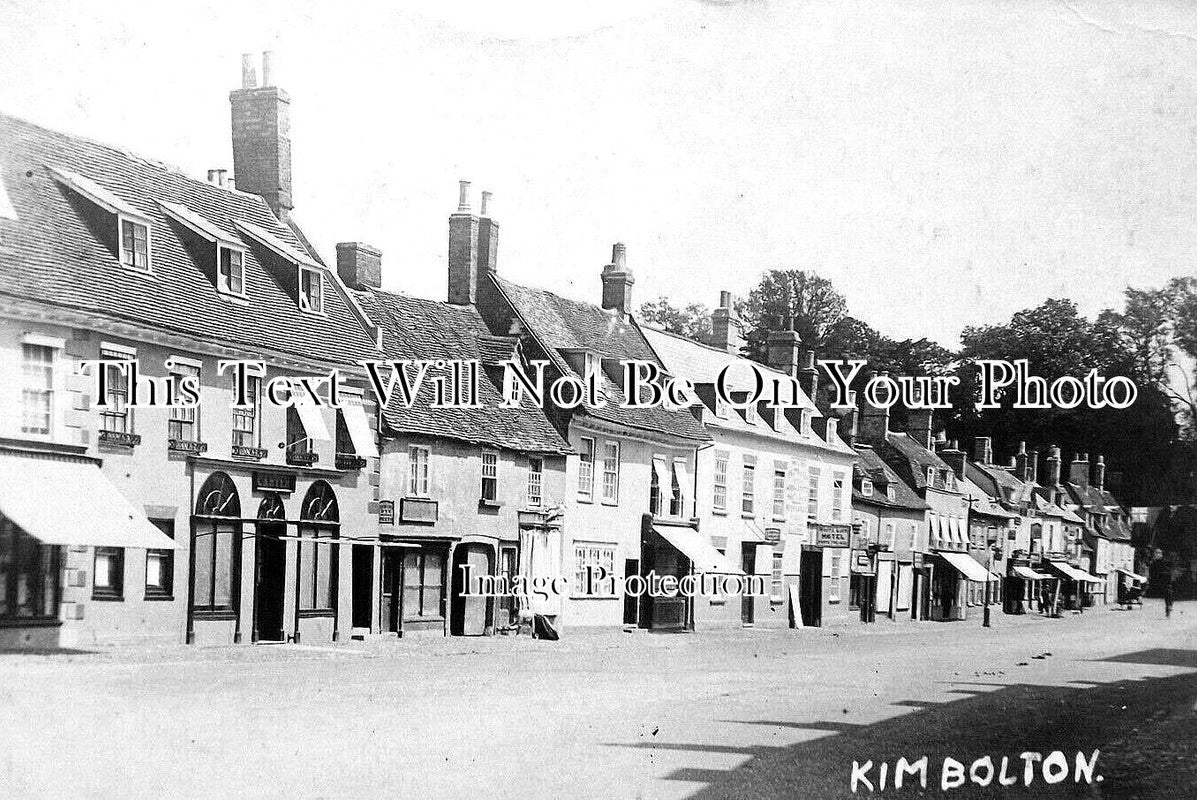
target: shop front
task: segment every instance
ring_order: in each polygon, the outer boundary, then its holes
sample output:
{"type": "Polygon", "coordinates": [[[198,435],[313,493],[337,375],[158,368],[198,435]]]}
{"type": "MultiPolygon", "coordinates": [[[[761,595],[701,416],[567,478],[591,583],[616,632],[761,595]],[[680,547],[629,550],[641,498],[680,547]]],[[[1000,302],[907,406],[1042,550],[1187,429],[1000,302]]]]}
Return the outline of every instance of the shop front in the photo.
{"type": "MultiPolygon", "coordinates": [[[[862,549],[851,550],[850,563],[849,596],[849,610],[857,612],[861,622],[871,623],[875,621],[877,606],[877,597],[880,590],[878,575],[879,564],[876,549],[870,545],[862,549]]],[[[887,563],[892,567],[892,561],[887,563]]]]}
{"type": "Polygon", "coordinates": [[[940,551],[936,553],[940,563],[932,582],[932,619],[943,621],[962,620],[966,618],[967,599],[971,588],[976,595],[975,587],[996,579],[990,572],[968,553],[940,551]]]}
{"type": "Polygon", "coordinates": [[[1008,573],[1004,580],[1003,612],[1008,614],[1021,615],[1037,609],[1038,601],[1045,581],[1052,581],[1051,576],[1033,569],[1025,556],[1017,551],[1011,557],[1008,567],[1008,573]]]}
{"type": "MultiPolygon", "coordinates": [[[[681,631],[694,629],[694,592],[669,592],[668,587],[677,585],[686,575],[733,576],[744,582],[753,575],[738,567],[711,545],[694,524],[682,521],[664,520],[646,514],[642,531],[640,575],[647,583],[639,598],[639,627],[657,631],[681,631]],[[666,590],[655,592],[653,584],[666,590]]],[[[750,592],[743,592],[741,598],[750,596],[750,592]]]]}

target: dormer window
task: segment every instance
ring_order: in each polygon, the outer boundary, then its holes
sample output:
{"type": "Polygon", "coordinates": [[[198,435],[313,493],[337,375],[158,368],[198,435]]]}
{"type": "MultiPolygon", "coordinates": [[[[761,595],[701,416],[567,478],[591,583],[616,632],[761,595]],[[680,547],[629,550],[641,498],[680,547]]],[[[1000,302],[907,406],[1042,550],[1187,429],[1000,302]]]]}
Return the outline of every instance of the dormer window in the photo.
{"type": "Polygon", "coordinates": [[[745,421],[749,424],[755,425],[759,418],[756,403],[751,403],[744,408],[744,413],[745,421]]]}
{"type": "Polygon", "coordinates": [[[890,483],[886,485],[885,489],[886,497],[891,501],[895,499],[895,489],[894,484],[890,483]]]}
{"type": "Polygon", "coordinates": [[[714,396],[714,407],[713,412],[716,417],[721,418],[726,418],[728,415],[728,408],[727,404],[717,391],[714,396]]]}
{"type": "Polygon", "coordinates": [[[587,377],[592,374],[601,376],[602,368],[601,358],[596,353],[590,352],[584,352],[583,377],[587,377]]]}
{"type": "Polygon", "coordinates": [[[149,240],[149,226],[143,223],[121,217],[120,221],[121,241],[121,263],[128,267],[142,271],[150,271],[149,240]]]}
{"type": "Polygon", "coordinates": [[[799,432],[802,436],[810,435],[813,416],[813,411],[808,408],[803,408],[801,411],[801,428],[799,432]]]}
{"type": "Polygon", "coordinates": [[[872,497],[874,493],[874,487],[873,482],[869,479],[866,478],[861,480],[861,493],[863,497],[872,497]]]}
{"type": "Polygon", "coordinates": [[[932,467],[928,467],[926,470],[926,481],[929,486],[934,486],[935,482],[935,469],[932,467]]]}
{"type": "Polygon", "coordinates": [[[218,289],[224,292],[241,295],[245,294],[244,281],[244,252],[238,249],[219,245],[219,255],[218,278],[217,284],[218,289]]]}
{"type": "Polygon", "coordinates": [[[302,310],[317,313],[323,313],[323,278],[318,270],[300,267],[299,291],[299,303],[302,310]]]}

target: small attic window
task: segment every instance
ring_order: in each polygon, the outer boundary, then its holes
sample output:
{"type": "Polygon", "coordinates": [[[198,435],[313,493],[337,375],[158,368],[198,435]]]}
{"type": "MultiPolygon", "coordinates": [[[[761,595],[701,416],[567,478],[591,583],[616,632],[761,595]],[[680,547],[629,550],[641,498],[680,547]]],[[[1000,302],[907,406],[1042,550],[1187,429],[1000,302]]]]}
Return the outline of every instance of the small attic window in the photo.
{"type": "Polygon", "coordinates": [[[218,264],[217,287],[220,291],[243,296],[245,292],[244,279],[244,252],[239,249],[222,245],[218,245],[218,264]]]}
{"type": "Polygon", "coordinates": [[[813,417],[813,411],[808,408],[801,409],[800,434],[805,436],[811,434],[811,429],[813,417]]]}
{"type": "Polygon", "coordinates": [[[896,492],[893,483],[887,483],[885,488],[885,492],[887,497],[891,501],[895,499],[896,492]]]}
{"type": "Polygon", "coordinates": [[[301,309],[308,312],[323,313],[323,278],[319,270],[299,267],[299,295],[298,300],[301,309]]]}
{"type": "Polygon", "coordinates": [[[150,248],[149,225],[121,216],[119,220],[120,226],[120,260],[122,264],[136,270],[146,272],[150,271],[150,248]]]}
{"type": "Polygon", "coordinates": [[[865,477],[861,482],[861,494],[865,497],[872,497],[874,493],[874,486],[872,481],[865,477]]]}
{"type": "Polygon", "coordinates": [[[934,486],[935,482],[935,471],[934,467],[927,467],[926,472],[926,481],[929,486],[934,486]]]}
{"type": "Polygon", "coordinates": [[[582,378],[584,378],[592,374],[601,376],[602,370],[601,358],[595,353],[588,351],[584,353],[583,370],[582,378]]]}
{"type": "Polygon", "coordinates": [[[716,417],[721,418],[726,418],[728,415],[728,406],[717,391],[714,395],[714,405],[713,412],[716,417]]]}
{"type": "Polygon", "coordinates": [[[757,406],[755,401],[744,408],[744,415],[746,423],[755,425],[759,419],[757,406]]]}

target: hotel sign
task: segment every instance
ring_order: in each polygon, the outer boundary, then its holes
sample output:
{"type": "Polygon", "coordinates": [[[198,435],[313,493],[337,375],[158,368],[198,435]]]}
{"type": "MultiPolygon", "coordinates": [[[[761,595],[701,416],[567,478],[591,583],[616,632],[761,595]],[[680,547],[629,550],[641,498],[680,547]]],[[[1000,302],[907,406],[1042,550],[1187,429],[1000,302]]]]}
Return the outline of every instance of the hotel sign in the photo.
{"type": "Polygon", "coordinates": [[[840,525],[815,524],[814,529],[814,545],[822,547],[845,548],[850,546],[852,526],[846,524],[840,525]]]}
{"type": "Polygon", "coordinates": [[[765,528],[763,533],[765,544],[775,545],[779,543],[781,539],[781,528],[765,528]]]}
{"type": "Polygon", "coordinates": [[[384,525],[395,525],[395,504],[393,500],[379,500],[379,516],[378,523],[384,525]]]}

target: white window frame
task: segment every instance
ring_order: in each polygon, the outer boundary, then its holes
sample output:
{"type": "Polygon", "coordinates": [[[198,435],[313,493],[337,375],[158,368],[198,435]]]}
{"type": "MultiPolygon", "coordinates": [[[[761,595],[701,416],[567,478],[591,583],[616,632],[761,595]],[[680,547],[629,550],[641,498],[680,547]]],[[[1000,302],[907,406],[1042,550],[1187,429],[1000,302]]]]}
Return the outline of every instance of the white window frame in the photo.
{"type": "Polygon", "coordinates": [[[842,557],[839,553],[830,555],[829,564],[829,586],[828,601],[831,603],[839,603],[841,600],[841,588],[840,586],[842,574],[842,557]]]}
{"type": "MultiPolygon", "coordinates": [[[[187,407],[173,406],[169,409],[168,418],[168,438],[177,438],[170,436],[171,422],[191,423],[192,428],[192,439],[178,439],[182,441],[197,442],[202,441],[201,427],[200,406],[187,407]]],[[[171,355],[168,360],[171,364],[169,369],[171,378],[170,389],[172,396],[176,396],[175,376],[182,377],[193,373],[197,379],[197,383],[202,387],[202,361],[195,359],[181,356],[171,355]]]]}
{"type": "Polygon", "coordinates": [[[480,499],[489,502],[498,502],[498,476],[499,454],[496,450],[483,449],[481,453],[480,475],[481,479],[480,488],[480,499]],[[487,488],[489,480],[491,488],[490,497],[487,496],[487,488]]]}
{"type": "Polygon", "coordinates": [[[741,481],[741,515],[747,517],[755,517],[756,513],[755,498],[756,467],[755,463],[746,463],[742,464],[741,481]]]}
{"type": "Polygon", "coordinates": [[[528,505],[532,507],[539,507],[543,505],[543,491],[544,461],[543,457],[533,456],[528,458],[528,477],[526,491],[526,500],[528,505]]]}
{"type": "MultiPolygon", "coordinates": [[[[60,393],[59,366],[64,343],[59,340],[52,340],[46,337],[26,336],[21,344],[21,382],[20,386],[21,436],[52,441],[59,429],[58,418],[60,393]],[[26,375],[27,367],[32,366],[26,348],[36,348],[49,352],[49,388],[39,385],[34,387],[26,375]],[[25,396],[30,393],[40,395],[45,394],[48,400],[48,407],[45,412],[46,420],[46,431],[25,424],[31,417],[25,396]]],[[[39,362],[36,366],[40,369],[46,366],[39,362]]]]}
{"type": "Polygon", "coordinates": [[[586,541],[574,541],[574,573],[573,578],[570,582],[570,592],[573,597],[590,597],[582,592],[586,586],[586,570],[588,566],[602,567],[606,569],[609,577],[614,575],[616,545],[610,543],[586,541]]]}
{"type": "Polygon", "coordinates": [[[832,491],[832,517],[833,521],[840,521],[844,518],[845,510],[845,499],[846,493],[845,489],[846,477],[845,473],[841,472],[833,472],[832,491]]]}
{"type": "Polygon", "coordinates": [[[603,440],[602,481],[602,503],[610,505],[619,505],[619,491],[621,459],[621,445],[619,441],[603,440]],[[612,447],[614,451],[614,470],[608,468],[611,461],[607,456],[612,447]],[[608,477],[612,478],[609,485],[612,491],[608,492],[608,477]]]}
{"type": "Polygon", "coordinates": [[[594,489],[595,461],[598,454],[596,439],[592,437],[580,437],[577,497],[581,500],[589,502],[593,501],[594,489]],[[586,460],[585,455],[589,455],[590,461],[586,460]]]}
{"type": "Polygon", "coordinates": [[[430,462],[431,450],[429,446],[412,444],[408,449],[408,497],[430,498],[430,462]]]}
{"type": "Polygon", "coordinates": [[[727,512],[727,492],[728,486],[727,482],[729,463],[729,453],[716,451],[713,469],[713,483],[712,506],[715,511],[722,512],[727,512]]]}
{"type": "Polygon", "coordinates": [[[935,468],[932,466],[928,466],[926,469],[926,480],[928,485],[934,487],[935,481],[935,468]]]}
{"type": "Polygon", "coordinates": [[[245,266],[247,250],[219,241],[216,244],[216,287],[219,292],[230,296],[242,298],[247,297],[246,276],[245,266]],[[240,261],[240,281],[241,287],[240,291],[232,289],[231,285],[227,286],[223,284],[223,275],[222,271],[223,257],[226,251],[239,257],[240,261]]]}
{"type": "Polygon", "coordinates": [[[874,493],[874,484],[869,478],[862,478],[861,485],[861,493],[863,497],[872,497],[874,493]]]}
{"type": "Polygon", "coordinates": [[[326,289],[322,270],[304,265],[297,265],[298,274],[297,287],[297,296],[300,309],[306,313],[324,315],[326,289]],[[303,285],[305,273],[310,273],[318,281],[318,302],[315,307],[308,298],[303,285]]]}
{"type": "Polygon", "coordinates": [[[807,515],[809,519],[817,520],[819,516],[819,512],[820,498],[819,499],[821,476],[822,472],[820,468],[816,467],[809,467],[808,475],[807,515]]]}
{"type": "MultiPolygon", "coordinates": [[[[131,434],[135,432],[134,416],[133,409],[128,407],[129,396],[131,389],[130,377],[127,370],[122,377],[119,367],[115,364],[102,367],[111,370],[108,377],[109,401],[108,407],[100,409],[100,430],[105,431],[131,434]],[[123,414],[124,418],[124,430],[119,431],[107,428],[107,420],[118,417],[120,412],[114,411],[111,401],[113,382],[114,378],[119,379],[123,378],[125,385],[123,414]]],[[[125,346],[102,342],[100,348],[100,360],[120,361],[125,360],[134,360],[136,356],[136,350],[125,346]]]]}
{"type": "MultiPolygon", "coordinates": [[[[122,267],[130,271],[140,274],[153,274],[153,265],[152,226],[149,221],[118,212],[117,217],[117,242],[118,260],[122,267]],[[143,268],[125,261],[124,230],[126,224],[145,229],[146,237],[146,264],[143,268]]],[[[133,258],[135,263],[135,252],[133,258]]]]}
{"type": "Polygon", "coordinates": [[[774,521],[785,521],[785,493],[787,474],[787,470],[776,465],[773,472],[773,482],[772,515],[774,521]]]}

